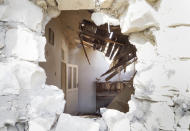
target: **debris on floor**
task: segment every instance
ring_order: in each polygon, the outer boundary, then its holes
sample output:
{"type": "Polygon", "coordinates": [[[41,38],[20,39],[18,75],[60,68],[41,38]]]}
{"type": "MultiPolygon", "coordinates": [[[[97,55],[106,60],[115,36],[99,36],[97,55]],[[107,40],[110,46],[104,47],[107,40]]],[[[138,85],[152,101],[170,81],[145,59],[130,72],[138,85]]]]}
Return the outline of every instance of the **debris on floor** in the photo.
{"type": "Polygon", "coordinates": [[[115,109],[120,111],[123,112],[128,112],[129,108],[128,105],[128,101],[129,101],[131,96],[134,92],[133,84],[132,80],[130,81],[118,81],[110,82],[112,81],[104,82],[96,82],[96,109],[99,110],[101,108],[106,107],[111,109],[115,109]]]}
{"type": "Polygon", "coordinates": [[[61,114],[58,121],[57,126],[55,131],[99,131],[100,127],[100,125],[97,121],[96,123],[93,119],[78,117],[80,116],[72,116],[68,114],[61,114]]]}

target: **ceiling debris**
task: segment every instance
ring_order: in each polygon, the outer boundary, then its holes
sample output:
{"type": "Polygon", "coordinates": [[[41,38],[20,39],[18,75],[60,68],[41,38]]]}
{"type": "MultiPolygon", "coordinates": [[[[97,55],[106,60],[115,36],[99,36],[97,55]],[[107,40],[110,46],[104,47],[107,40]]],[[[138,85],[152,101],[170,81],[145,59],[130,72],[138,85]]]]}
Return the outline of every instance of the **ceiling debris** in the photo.
{"type": "Polygon", "coordinates": [[[102,76],[108,75],[105,80],[107,81],[109,80],[123,70],[125,70],[127,66],[136,61],[137,60],[136,53],[136,47],[129,42],[127,34],[126,36],[122,34],[119,26],[110,26],[109,24],[105,24],[100,26],[96,26],[93,22],[85,20],[83,20],[80,24],[79,28],[80,30],[79,36],[84,52],[89,64],[91,64],[84,46],[88,46],[91,47],[95,50],[97,50],[104,53],[107,58],[108,56],[110,60],[112,60],[111,68],[101,75],[102,76]]]}

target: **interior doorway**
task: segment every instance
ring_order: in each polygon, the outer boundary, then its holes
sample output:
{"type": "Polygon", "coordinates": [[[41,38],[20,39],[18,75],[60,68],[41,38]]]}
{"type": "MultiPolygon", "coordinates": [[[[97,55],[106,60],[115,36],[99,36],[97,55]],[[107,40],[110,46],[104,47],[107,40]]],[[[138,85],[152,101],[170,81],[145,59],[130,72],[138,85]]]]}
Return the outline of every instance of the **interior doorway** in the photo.
{"type": "Polygon", "coordinates": [[[79,113],[78,112],[78,66],[76,65],[66,63],[62,61],[61,66],[61,81],[62,79],[61,84],[62,88],[65,94],[66,103],[65,110],[66,113],[75,114],[79,113]]]}

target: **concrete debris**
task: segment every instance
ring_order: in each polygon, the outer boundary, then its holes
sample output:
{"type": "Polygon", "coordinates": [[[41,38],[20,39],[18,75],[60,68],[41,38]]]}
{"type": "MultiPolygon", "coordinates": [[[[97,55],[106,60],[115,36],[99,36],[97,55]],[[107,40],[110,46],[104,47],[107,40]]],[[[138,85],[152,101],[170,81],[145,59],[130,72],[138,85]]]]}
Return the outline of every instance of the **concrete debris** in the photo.
{"type": "MultiPolygon", "coordinates": [[[[129,102],[129,112],[125,114],[125,118],[118,122],[118,125],[125,121],[126,125],[118,126],[116,130],[122,130],[122,127],[126,126],[125,130],[138,131],[158,131],[162,130],[179,131],[185,131],[189,130],[190,124],[190,118],[189,93],[190,89],[189,84],[189,51],[188,52],[190,40],[188,36],[189,32],[190,18],[187,13],[190,8],[188,6],[189,1],[185,0],[170,0],[166,1],[162,0],[129,0],[124,12],[121,13],[119,18],[122,33],[128,34],[130,43],[136,46],[137,50],[137,57],[138,59],[135,66],[137,71],[134,81],[135,94],[134,94],[129,102]],[[128,130],[127,128],[127,124],[129,124],[128,130]]],[[[109,11],[100,10],[100,12],[109,15],[114,15],[113,10],[114,3],[109,11]]],[[[95,19],[96,23],[99,19],[95,19]]]]}
{"type": "MultiPolygon", "coordinates": [[[[36,6],[34,1],[24,0],[14,1],[16,0],[5,0],[1,6],[0,4],[0,53],[1,51],[0,60],[0,127],[0,131],[51,131],[55,124],[59,116],[64,110],[65,101],[63,91],[54,86],[45,85],[46,77],[45,71],[38,65],[38,61],[45,61],[44,53],[44,49],[46,41],[44,36],[42,36],[43,31],[43,27],[49,19],[43,17],[47,15],[40,7],[36,6]]],[[[42,1],[37,4],[41,5],[46,4],[42,1]]]]}
{"type": "Polygon", "coordinates": [[[77,116],[72,116],[68,114],[61,114],[57,124],[56,130],[54,131],[99,131],[100,126],[99,123],[98,123],[91,119],[79,117],[77,116]]]}
{"type": "Polygon", "coordinates": [[[93,13],[92,16],[92,20],[98,25],[108,23],[117,23],[118,26],[117,18],[119,20],[119,24],[121,28],[121,32],[125,34],[129,34],[129,33],[142,31],[148,28],[153,27],[158,27],[157,16],[156,12],[147,2],[143,0],[139,0],[134,2],[131,2],[124,0],[120,1],[115,1],[112,5],[111,9],[109,11],[105,10],[100,11],[99,13],[97,12],[93,13]],[[110,19],[108,20],[106,16],[111,16],[116,19],[110,19]]]}
{"type": "Polygon", "coordinates": [[[19,123],[28,122],[29,126],[29,130],[37,123],[40,128],[44,128],[46,131],[50,129],[58,115],[63,112],[65,103],[64,98],[63,92],[56,87],[52,86],[45,86],[45,82],[46,76],[44,70],[35,64],[29,63],[31,62],[19,61],[10,59],[9,61],[5,61],[0,63],[1,68],[0,79],[0,106],[1,104],[0,113],[0,127],[4,128],[8,125],[17,126],[14,124],[19,123]]]}
{"type": "Polygon", "coordinates": [[[157,22],[155,16],[155,12],[152,8],[152,7],[148,5],[145,1],[141,0],[142,1],[137,1],[129,5],[128,9],[120,16],[120,22],[121,32],[125,34],[129,34],[129,33],[142,31],[146,29],[151,27],[155,27],[157,26],[157,22]]]}
{"type": "Polygon", "coordinates": [[[108,23],[111,25],[117,26],[118,24],[119,26],[119,20],[115,18],[114,17],[109,15],[102,12],[97,12],[96,14],[96,12],[92,14],[91,18],[97,26],[98,26],[108,23]]]}
{"type": "Polygon", "coordinates": [[[100,126],[99,131],[107,131],[108,129],[108,128],[103,118],[97,118],[99,119],[95,119],[95,122],[99,123],[100,126]]]}
{"type": "Polygon", "coordinates": [[[25,24],[24,25],[31,29],[40,32],[42,28],[41,24],[43,19],[43,13],[41,8],[39,7],[38,7],[31,2],[27,0],[21,0],[17,1],[13,0],[5,0],[3,4],[0,7],[0,20],[3,21],[7,21],[12,22],[25,24]],[[28,17],[29,16],[31,17],[28,17]]]}
{"type": "Polygon", "coordinates": [[[44,49],[45,47],[46,41],[45,37],[41,36],[25,27],[24,27],[21,25],[12,25],[8,23],[3,25],[0,22],[2,28],[1,31],[0,36],[2,39],[0,40],[2,44],[2,47],[5,46],[5,48],[3,48],[2,53],[7,57],[16,57],[24,60],[33,61],[45,61],[44,49]]]}
{"type": "Polygon", "coordinates": [[[117,125],[118,127],[117,122],[120,121],[125,118],[125,113],[120,112],[116,110],[111,109],[101,108],[100,111],[102,115],[103,120],[104,120],[108,127],[108,130],[112,131],[116,131],[116,130],[117,125]]]}
{"type": "Polygon", "coordinates": [[[103,131],[107,130],[114,131],[125,131],[129,130],[134,131],[189,131],[190,123],[190,104],[189,61],[189,44],[190,40],[188,35],[190,31],[189,27],[190,17],[189,10],[190,0],[161,0],[159,5],[157,5],[157,11],[151,4],[157,2],[154,0],[116,0],[113,4],[111,0],[107,1],[112,9],[103,10],[96,12],[92,15],[92,19],[98,25],[107,23],[115,25],[120,25],[122,33],[129,35],[129,41],[136,46],[138,59],[136,63],[137,74],[134,79],[134,83],[135,93],[129,102],[129,113],[124,113],[114,110],[101,109],[102,116],[101,120],[95,120],[72,116],[63,113],[65,101],[63,92],[56,87],[45,85],[46,76],[44,70],[30,61],[40,62],[45,60],[44,53],[45,40],[42,34],[44,26],[51,17],[56,17],[61,12],[57,9],[67,10],[90,9],[94,9],[96,4],[93,0],[83,1],[73,0],[75,1],[65,0],[35,0],[31,1],[27,0],[0,0],[0,49],[4,57],[0,59],[0,131],[53,131],[54,126],[56,131],[103,131]],[[58,7],[54,5],[58,2],[58,7]],[[157,28],[152,30],[152,26],[157,28]]]}

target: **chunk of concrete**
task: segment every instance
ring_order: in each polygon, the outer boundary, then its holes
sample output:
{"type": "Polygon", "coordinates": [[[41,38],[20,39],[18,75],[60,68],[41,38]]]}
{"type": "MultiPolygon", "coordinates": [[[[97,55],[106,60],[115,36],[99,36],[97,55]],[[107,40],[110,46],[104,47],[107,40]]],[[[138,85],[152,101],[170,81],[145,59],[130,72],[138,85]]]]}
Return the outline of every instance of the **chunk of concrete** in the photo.
{"type": "MultiPolygon", "coordinates": [[[[117,125],[117,122],[121,124],[118,125],[123,125],[123,122],[120,123],[119,121],[123,120],[126,116],[125,113],[112,109],[101,108],[100,111],[102,115],[102,117],[107,125],[108,126],[108,130],[115,131],[118,129],[116,128],[122,129],[122,127],[119,128],[117,125]]],[[[126,129],[126,126],[124,126],[124,129],[126,129]]],[[[127,126],[128,128],[128,125],[127,126]]]]}
{"type": "Polygon", "coordinates": [[[116,26],[119,25],[119,20],[115,18],[114,17],[109,15],[102,12],[96,12],[92,14],[91,18],[97,26],[98,26],[108,23],[108,24],[116,26]]]}
{"type": "Polygon", "coordinates": [[[124,118],[126,119],[123,119],[115,123],[112,130],[110,131],[126,131],[130,130],[131,126],[130,128],[130,120],[129,122],[128,118],[124,118]]]}
{"type": "Polygon", "coordinates": [[[3,62],[0,63],[1,69],[2,69],[0,75],[0,87],[1,91],[0,95],[9,95],[7,94],[16,95],[16,94],[18,95],[20,89],[24,89],[41,88],[45,85],[46,76],[44,70],[37,65],[29,62],[19,61],[12,60],[10,59],[9,61],[3,62]]]}
{"type": "Polygon", "coordinates": [[[20,86],[16,76],[15,75],[12,71],[11,67],[10,66],[10,65],[3,63],[0,64],[0,70],[1,68],[0,73],[0,96],[3,95],[7,95],[12,94],[16,95],[16,94],[18,95],[19,94],[20,86]]]}
{"type": "Polygon", "coordinates": [[[42,68],[35,64],[29,62],[21,61],[12,61],[9,63],[12,69],[13,73],[16,76],[20,86],[23,89],[30,89],[43,88],[45,85],[46,76],[45,72],[42,68]]]}
{"type": "Polygon", "coordinates": [[[64,107],[65,103],[63,91],[54,86],[49,86],[45,85],[46,76],[44,70],[36,64],[29,62],[12,59],[8,59],[0,63],[1,70],[0,77],[0,106],[1,104],[0,111],[0,127],[8,127],[7,125],[15,126],[16,123],[21,122],[29,122],[29,129],[33,129],[36,127],[35,122],[39,126],[47,131],[52,127],[60,114],[64,111],[64,107]]]}
{"type": "Polygon", "coordinates": [[[13,94],[14,95],[3,96],[2,94],[0,97],[0,106],[1,104],[0,109],[0,128],[6,128],[5,124],[10,125],[15,125],[16,121],[17,123],[19,112],[17,110],[17,102],[18,98],[17,100],[18,97],[13,94]]]}
{"type": "Polygon", "coordinates": [[[68,114],[61,114],[58,121],[57,126],[55,131],[99,131],[99,123],[98,123],[91,119],[83,118],[75,116],[72,116],[68,114]]]}
{"type": "Polygon", "coordinates": [[[41,8],[35,5],[35,4],[28,0],[21,0],[17,1],[13,0],[5,0],[3,4],[1,5],[0,6],[0,20],[3,21],[16,22],[24,24],[26,26],[31,29],[36,31],[41,32],[42,26],[43,16],[43,12],[41,8]]]}
{"type": "Polygon", "coordinates": [[[120,22],[121,32],[125,34],[129,34],[129,33],[142,31],[148,28],[155,26],[157,26],[157,21],[155,17],[156,13],[155,12],[150,5],[143,0],[139,1],[133,2],[130,3],[128,8],[123,15],[120,16],[120,22]]]}
{"type": "Polygon", "coordinates": [[[13,27],[13,28],[6,31],[6,35],[4,37],[4,45],[6,46],[3,50],[3,54],[7,57],[16,57],[24,60],[33,61],[45,61],[44,49],[45,47],[46,41],[45,37],[42,36],[28,29],[18,25],[19,26],[13,27]]]}
{"type": "Polygon", "coordinates": [[[102,119],[104,118],[98,118],[95,120],[98,124],[99,122],[100,127],[100,131],[107,131],[107,129],[108,131],[107,126],[104,120],[102,119]]]}
{"type": "Polygon", "coordinates": [[[42,131],[47,131],[51,129],[53,127],[57,120],[59,115],[64,111],[65,102],[64,97],[63,91],[54,86],[47,86],[47,85],[43,88],[41,88],[37,90],[32,90],[29,95],[30,95],[30,99],[31,99],[29,103],[30,107],[28,110],[28,114],[27,114],[30,119],[28,120],[29,124],[29,131],[34,131],[34,129],[36,129],[42,131]]]}
{"type": "Polygon", "coordinates": [[[143,123],[142,125],[142,122],[137,121],[132,123],[131,124],[131,131],[147,131],[147,130],[144,125],[143,123]]]}
{"type": "Polygon", "coordinates": [[[181,129],[185,130],[189,129],[190,123],[190,94],[188,90],[185,90],[187,91],[180,94],[174,98],[175,104],[174,110],[175,114],[175,120],[177,124],[178,128],[179,131],[181,129]]]}
{"type": "Polygon", "coordinates": [[[133,121],[131,124],[132,126],[133,122],[135,123],[140,123],[139,127],[144,127],[140,124],[142,123],[147,131],[158,130],[160,129],[165,130],[169,130],[173,131],[174,129],[175,121],[174,117],[174,113],[171,107],[168,106],[167,103],[163,102],[154,102],[146,101],[132,97],[132,98],[129,105],[130,105],[130,110],[128,114],[127,113],[127,118],[128,118],[133,121]]]}

